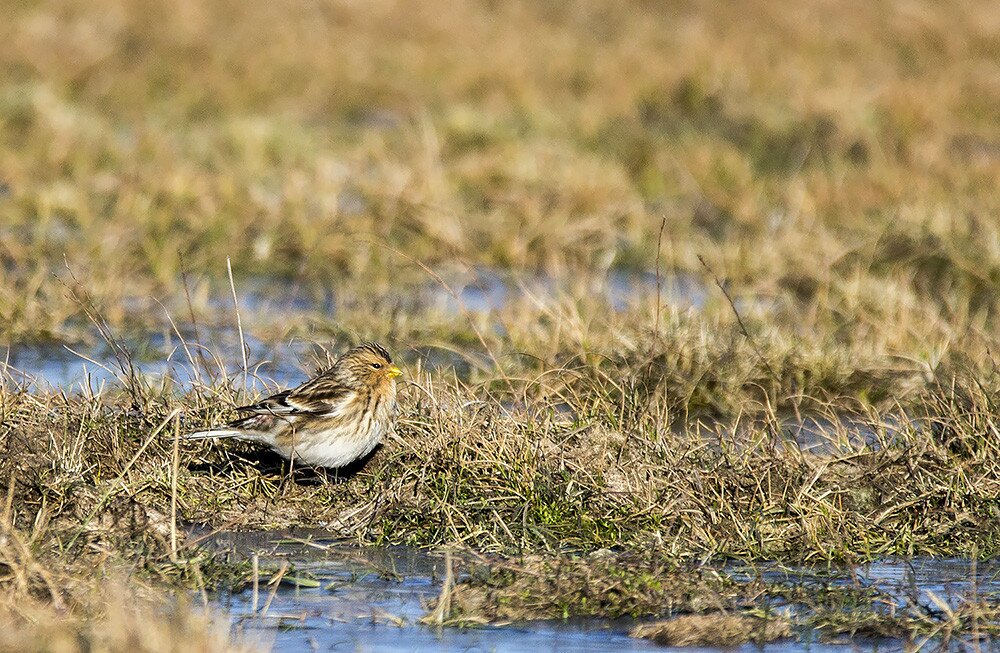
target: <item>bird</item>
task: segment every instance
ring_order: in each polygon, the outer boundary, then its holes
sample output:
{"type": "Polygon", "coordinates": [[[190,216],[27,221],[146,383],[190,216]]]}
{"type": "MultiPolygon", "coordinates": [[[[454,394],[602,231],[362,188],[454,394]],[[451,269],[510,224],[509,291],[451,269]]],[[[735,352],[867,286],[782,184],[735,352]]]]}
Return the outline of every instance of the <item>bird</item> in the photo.
{"type": "Polygon", "coordinates": [[[396,380],[403,372],[394,365],[388,350],[376,342],[367,342],[351,349],[340,356],[331,367],[293,389],[274,394],[254,404],[240,407],[235,410],[249,414],[222,427],[190,433],[182,437],[189,440],[231,438],[265,445],[287,460],[311,467],[340,468],[367,456],[394,426],[398,410],[396,380]]]}

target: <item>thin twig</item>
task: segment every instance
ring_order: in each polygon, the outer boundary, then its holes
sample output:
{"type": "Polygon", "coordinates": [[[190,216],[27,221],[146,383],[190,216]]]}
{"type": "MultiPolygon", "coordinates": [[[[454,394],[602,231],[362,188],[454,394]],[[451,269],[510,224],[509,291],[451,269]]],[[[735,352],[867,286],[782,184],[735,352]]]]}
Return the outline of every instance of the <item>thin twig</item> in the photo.
{"type": "Polygon", "coordinates": [[[662,238],[666,223],[666,216],[664,216],[661,222],[658,237],[656,259],[656,288],[657,292],[656,299],[656,307],[654,333],[654,339],[650,349],[650,357],[652,355],[655,345],[659,340],[660,335],[661,301],[661,252],[662,238]]]}
{"type": "Polygon", "coordinates": [[[158,299],[154,298],[157,304],[159,304],[179,341],[192,368],[195,382],[199,385],[203,385],[199,368],[193,356],[186,340],[167,309],[158,299]]]}
{"type": "Polygon", "coordinates": [[[698,259],[713,278],[715,283],[727,300],[737,320],[740,330],[749,343],[752,349],[758,358],[762,363],[773,380],[780,385],[781,381],[771,367],[754,340],[749,333],[739,313],[734,301],[719,278],[701,255],[699,254],[698,259]]]}
{"type": "MultiPolygon", "coordinates": [[[[181,268],[181,277],[184,289],[190,319],[194,334],[195,342],[200,345],[201,340],[197,321],[193,306],[183,254],[179,253],[181,268]]],[[[199,361],[206,374],[212,375],[214,380],[214,376],[211,371],[205,358],[204,352],[201,348],[197,348],[199,361]]]]}
{"type": "Polygon", "coordinates": [[[116,338],[110,326],[101,314],[95,302],[81,282],[77,278],[64,256],[64,265],[73,283],[72,285],[57,276],[56,278],[69,292],[72,300],[77,303],[98,331],[101,337],[111,349],[122,375],[113,374],[126,388],[129,393],[134,409],[142,413],[142,386],[140,382],[138,373],[134,365],[131,352],[116,338]]]}
{"type": "Polygon", "coordinates": [[[421,619],[423,624],[441,626],[449,615],[451,610],[451,600],[454,589],[454,576],[452,555],[451,551],[446,551],[445,556],[445,576],[441,591],[436,605],[433,611],[421,619]]]}
{"type": "Polygon", "coordinates": [[[512,390],[512,382],[484,337],[461,298],[441,276],[421,261],[396,249],[385,243],[369,241],[374,244],[384,248],[410,261],[419,267],[445,289],[457,303],[462,314],[471,327],[480,343],[508,386],[512,390]]]}
{"type": "Polygon", "coordinates": [[[266,617],[272,602],[278,590],[282,579],[290,567],[288,561],[283,561],[279,570],[272,578],[269,582],[272,586],[267,599],[259,616],[262,618],[266,617]]]}
{"type": "Polygon", "coordinates": [[[252,598],[252,615],[256,617],[259,606],[259,557],[257,553],[254,553],[252,560],[253,583],[252,598]]]}
{"type": "Polygon", "coordinates": [[[170,506],[171,514],[170,533],[171,555],[171,561],[177,563],[177,497],[179,466],[180,419],[180,412],[175,412],[174,423],[175,421],[174,437],[172,457],[171,492],[171,501],[170,506]]]}
{"type": "Polygon", "coordinates": [[[248,376],[248,369],[247,352],[242,325],[237,296],[233,279],[231,264],[231,260],[227,256],[227,270],[233,298],[236,314],[238,331],[242,356],[243,366],[243,391],[246,391],[248,376]]]}
{"type": "Polygon", "coordinates": [[[113,377],[118,378],[117,374],[112,369],[81,353],[64,344],[63,348],[83,360],[91,363],[107,372],[113,377]]]}

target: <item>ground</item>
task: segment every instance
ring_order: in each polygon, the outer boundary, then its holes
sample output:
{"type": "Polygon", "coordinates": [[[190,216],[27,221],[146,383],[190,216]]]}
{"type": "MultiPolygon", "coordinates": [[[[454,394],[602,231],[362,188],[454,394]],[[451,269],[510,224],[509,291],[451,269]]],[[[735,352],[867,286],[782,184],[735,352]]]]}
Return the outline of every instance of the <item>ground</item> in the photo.
{"type": "MultiPolygon", "coordinates": [[[[860,7],[831,2],[673,3],[310,2],[290,0],[268,3],[50,0],[12,3],[0,31],[0,331],[14,358],[25,345],[95,352],[120,380],[85,393],[45,390],[7,369],[0,395],[0,484],[5,492],[0,552],[4,601],[34,637],[24,598],[37,610],[69,610],[86,629],[106,603],[85,572],[96,566],[149,589],[237,582],[247,573],[199,554],[186,529],[321,525],[364,544],[456,545],[499,556],[651,550],[670,563],[720,559],[855,562],[891,555],[996,556],[1000,547],[997,415],[1000,253],[996,187],[1000,170],[1000,39],[992,3],[881,2],[860,7]],[[278,349],[315,342],[306,369],[358,340],[379,339],[408,369],[399,429],[369,461],[335,476],[288,471],[247,446],[175,443],[175,432],[221,422],[254,393],[255,368],[225,377],[198,336],[225,331],[278,349]],[[186,375],[177,383],[144,378],[141,347],[155,337],[176,344],[186,375]],[[484,277],[504,290],[482,306],[471,302],[484,277]]],[[[220,364],[231,371],[243,363],[238,349],[220,364]]]]}

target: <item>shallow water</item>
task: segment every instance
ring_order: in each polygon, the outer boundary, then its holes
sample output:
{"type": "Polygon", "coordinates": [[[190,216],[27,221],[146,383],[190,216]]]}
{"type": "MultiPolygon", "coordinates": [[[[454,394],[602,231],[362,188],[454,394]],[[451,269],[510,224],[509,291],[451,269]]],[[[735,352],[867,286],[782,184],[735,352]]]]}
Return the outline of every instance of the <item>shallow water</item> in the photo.
{"type": "MultiPolygon", "coordinates": [[[[525,298],[541,302],[564,296],[569,289],[567,282],[540,275],[514,278],[489,269],[477,269],[446,282],[454,294],[436,285],[428,284],[424,290],[424,300],[449,312],[458,313],[462,310],[480,312],[499,309],[512,300],[525,298]]],[[[624,311],[637,302],[659,293],[662,304],[680,309],[701,309],[706,302],[709,292],[701,280],[690,275],[674,273],[660,275],[658,281],[656,273],[617,270],[610,272],[604,280],[587,283],[585,287],[576,289],[575,295],[588,295],[605,300],[614,311],[624,311]]]]}
{"type": "MultiPolygon", "coordinates": [[[[295,571],[319,582],[319,587],[298,587],[283,582],[271,599],[270,589],[262,583],[255,599],[253,590],[218,595],[211,605],[228,616],[234,634],[284,651],[346,650],[359,651],[628,651],[662,650],[651,642],[629,638],[626,633],[634,621],[589,619],[531,622],[505,626],[458,629],[420,625],[427,603],[440,593],[445,562],[441,554],[408,548],[359,548],[330,542],[318,531],[301,531],[293,537],[251,533],[219,535],[208,546],[241,557],[257,552],[263,564],[288,561],[295,571]]],[[[909,600],[932,607],[930,592],[954,605],[959,596],[974,589],[980,597],[1000,598],[1000,561],[977,563],[974,578],[970,561],[924,558],[907,560],[889,559],[862,567],[832,569],[788,568],[775,565],[724,568],[736,578],[763,575],[767,580],[804,586],[839,584],[874,587],[903,602],[909,600]]],[[[870,640],[820,642],[815,631],[798,632],[797,638],[761,646],[750,644],[726,650],[761,651],[769,653],[907,650],[902,641],[870,640]]],[[[997,650],[992,642],[979,642],[979,650],[997,650]]],[[[962,650],[962,644],[951,644],[949,650],[962,650]]],[[[686,650],[719,651],[712,648],[686,650]]]]}
{"type": "Polygon", "coordinates": [[[228,614],[234,632],[245,639],[271,645],[280,651],[350,650],[354,651],[510,651],[554,652],[585,651],[647,651],[659,648],[651,643],[627,637],[628,623],[611,623],[600,620],[580,620],[572,622],[541,622],[517,626],[472,628],[442,628],[420,625],[419,620],[426,612],[425,605],[440,594],[445,562],[441,555],[410,548],[360,549],[348,546],[313,548],[289,541],[275,542],[258,534],[231,534],[215,541],[213,547],[238,551],[259,551],[264,562],[280,559],[293,563],[295,570],[319,581],[320,587],[307,589],[284,582],[264,612],[269,590],[265,588],[257,593],[257,616],[253,609],[255,600],[253,590],[217,596],[212,606],[228,614]]]}
{"type": "Polygon", "coordinates": [[[731,419],[701,417],[675,423],[671,426],[677,435],[697,435],[712,443],[724,443],[731,447],[740,448],[759,445],[763,441],[789,444],[811,454],[835,456],[859,451],[863,448],[877,449],[899,437],[908,429],[920,431],[928,426],[919,419],[901,412],[870,416],[830,410],[820,412],[782,412],[769,419],[742,419],[735,423],[731,419]]]}
{"type": "MultiPolygon", "coordinates": [[[[688,275],[633,272],[611,271],[605,279],[570,289],[571,281],[560,281],[541,275],[515,277],[487,268],[448,275],[447,288],[436,282],[423,285],[415,291],[383,298],[381,303],[399,310],[437,310],[457,318],[464,312],[481,313],[499,310],[512,301],[557,302],[572,290],[572,296],[588,295],[606,301],[612,310],[621,311],[659,292],[663,305],[683,310],[703,307],[708,293],[701,281],[688,275]]],[[[231,296],[222,295],[208,299],[209,305],[224,315],[233,314],[233,325],[197,328],[176,314],[177,332],[166,322],[158,332],[122,337],[123,344],[131,354],[135,371],[155,383],[165,381],[185,387],[222,378],[242,378],[242,352],[231,296]]],[[[239,284],[238,302],[245,325],[244,334],[251,389],[261,390],[298,384],[313,371],[306,369],[314,344],[303,340],[272,342],[254,336],[253,324],[294,321],[289,314],[336,319],[336,301],[332,291],[318,296],[305,295],[297,285],[252,279],[239,284]]],[[[111,347],[95,332],[90,334],[90,344],[13,344],[5,351],[0,347],[0,373],[4,378],[37,388],[49,387],[67,391],[94,390],[114,383],[123,373],[111,347]]],[[[420,359],[425,368],[455,368],[461,376],[479,361],[443,349],[419,348],[399,354],[406,360],[420,359]]]]}
{"type": "Polygon", "coordinates": [[[933,611],[937,608],[932,596],[943,600],[953,607],[962,599],[975,595],[983,599],[1000,600],[1000,560],[974,562],[950,558],[915,557],[911,558],[888,558],[872,563],[850,567],[823,568],[787,567],[769,564],[757,565],[750,570],[735,566],[728,570],[734,577],[743,578],[759,575],[767,581],[808,586],[844,586],[876,589],[899,606],[910,605],[922,605],[933,611]]]}
{"type": "MultiPolygon", "coordinates": [[[[145,335],[141,342],[131,339],[125,343],[137,373],[154,383],[167,381],[185,387],[198,383],[207,383],[223,378],[242,377],[242,355],[238,331],[229,327],[222,329],[201,329],[197,336],[190,330],[181,332],[183,340],[172,332],[145,335]]],[[[112,347],[103,341],[92,345],[69,345],[31,344],[10,347],[5,363],[1,360],[3,376],[17,383],[36,388],[54,388],[68,391],[87,390],[93,391],[112,386],[124,376],[123,366],[112,347]]],[[[249,374],[247,380],[248,388],[263,390],[301,381],[307,376],[302,366],[312,346],[304,342],[266,343],[245,333],[249,374]]]]}

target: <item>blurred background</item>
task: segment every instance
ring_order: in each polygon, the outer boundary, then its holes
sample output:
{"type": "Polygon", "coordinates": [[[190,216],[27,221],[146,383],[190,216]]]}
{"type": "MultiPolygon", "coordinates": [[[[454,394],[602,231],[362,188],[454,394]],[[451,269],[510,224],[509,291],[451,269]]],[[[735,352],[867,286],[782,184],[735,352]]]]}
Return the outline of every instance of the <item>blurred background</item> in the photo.
{"type": "Polygon", "coordinates": [[[1000,13],[991,2],[898,0],[876,2],[569,2],[277,0],[263,4],[220,0],[5,0],[0,37],[0,338],[7,343],[72,343],[94,337],[87,305],[116,330],[164,331],[166,312],[193,323],[234,322],[227,259],[246,311],[272,315],[254,328],[284,338],[294,329],[464,342],[406,321],[431,303],[444,311],[493,310],[511,294],[535,298],[558,291],[616,306],[645,291],[672,306],[716,311],[713,324],[732,323],[731,309],[714,284],[719,276],[753,320],[795,333],[824,333],[823,348],[846,343],[873,354],[933,358],[935,344],[971,334],[992,343],[1000,266],[997,181],[1000,170],[1000,13]],[[300,308],[311,319],[289,319],[300,308]]]}
{"type": "Polygon", "coordinates": [[[323,646],[607,650],[645,646],[622,632],[632,621],[590,619],[721,610],[725,646],[796,613],[798,641],[767,650],[847,651],[825,645],[857,637],[850,650],[979,649],[1000,627],[1000,467],[1000,292],[1000,9],[989,0],[523,0],[0,0],[0,447],[0,650],[114,650],[140,646],[219,651],[229,632],[261,631],[310,651],[323,646]],[[247,446],[182,443],[172,435],[224,423],[257,393],[295,385],[353,342],[382,341],[405,370],[398,430],[361,470],[297,481],[247,446]],[[484,574],[465,564],[489,559],[456,554],[457,571],[428,550],[333,551],[348,543],[462,547],[520,555],[484,574]],[[438,596],[437,624],[540,617],[535,627],[446,629],[415,626],[438,596]],[[193,590],[155,608],[134,600],[152,584],[193,590]],[[209,634],[193,591],[232,616],[209,634]],[[786,561],[818,564],[798,581],[786,561]],[[572,554],[549,563],[529,553],[572,554]]]}

